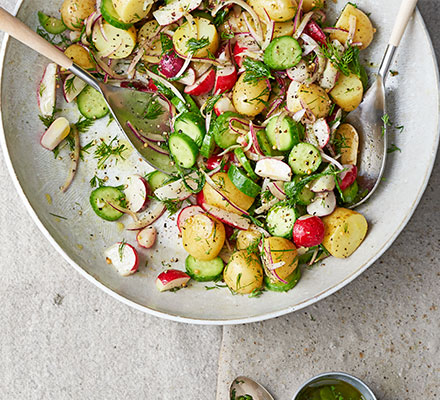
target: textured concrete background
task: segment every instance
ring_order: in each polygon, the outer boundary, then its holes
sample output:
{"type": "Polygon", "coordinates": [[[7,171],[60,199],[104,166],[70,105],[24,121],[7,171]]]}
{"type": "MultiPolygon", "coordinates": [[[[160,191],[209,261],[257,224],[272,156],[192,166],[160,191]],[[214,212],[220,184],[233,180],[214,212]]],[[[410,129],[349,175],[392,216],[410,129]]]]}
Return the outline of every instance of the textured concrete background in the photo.
{"type": "MultiPolygon", "coordinates": [[[[0,248],[0,395],[0,399],[196,399],[227,399],[226,388],[236,375],[246,375],[259,379],[280,400],[289,399],[300,383],[313,375],[326,370],[345,370],[365,379],[382,400],[431,399],[440,398],[440,202],[440,161],[436,165],[427,191],[413,218],[390,250],[362,276],[336,294],[314,306],[288,316],[257,324],[221,328],[183,325],[150,317],[127,307],[105,294],[75,273],[50,246],[27,214],[14,188],[0,155],[0,236],[2,240],[0,248]]],[[[438,57],[440,53],[440,0],[420,0],[419,7],[428,25],[438,57]]],[[[12,11],[16,0],[0,0],[0,5],[12,11]]]]}

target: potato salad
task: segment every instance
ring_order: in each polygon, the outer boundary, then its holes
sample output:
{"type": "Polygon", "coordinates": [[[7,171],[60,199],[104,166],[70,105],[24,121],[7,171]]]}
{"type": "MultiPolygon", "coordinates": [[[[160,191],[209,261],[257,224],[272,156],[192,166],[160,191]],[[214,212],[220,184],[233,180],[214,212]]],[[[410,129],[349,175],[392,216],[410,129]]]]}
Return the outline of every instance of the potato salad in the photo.
{"type": "MultiPolygon", "coordinates": [[[[109,245],[104,255],[110,267],[125,277],[138,271],[138,248],[152,249],[160,233],[153,223],[172,214],[179,232],[176,242],[189,254],[179,269],[164,269],[155,280],[158,291],[175,290],[201,282],[214,282],[215,287],[228,287],[231,293],[257,297],[264,291],[288,292],[300,281],[302,271],[329,256],[346,259],[362,244],[369,227],[364,216],[350,208],[367,194],[358,183],[357,168],[359,138],[356,127],[344,122],[346,115],[358,107],[368,84],[368,76],[360,60],[360,52],[372,43],[375,31],[367,14],[352,3],[348,3],[336,21],[328,21],[323,0],[64,0],[58,16],[40,11],[38,33],[55,44],[76,64],[104,82],[132,89],[133,94],[148,93],[152,99],[140,114],[143,119],[165,123],[166,129],[159,134],[141,131],[128,120],[127,124],[145,146],[169,158],[176,171],[173,175],[154,170],[147,175],[131,174],[121,186],[110,186],[96,176],[91,178],[90,205],[98,217],[106,221],[116,221],[126,213],[133,221],[124,227],[133,234],[133,245],[123,241],[109,245]]],[[[109,157],[123,157],[124,147],[118,140],[81,143],[81,135],[98,119],[111,116],[102,95],[75,76],[51,63],[46,68],[38,90],[40,117],[47,129],[41,138],[41,146],[56,153],[67,143],[71,150],[71,166],[61,190],[66,191],[75,183],[74,178],[84,152],[93,152],[100,168],[104,168],[109,157]],[[65,102],[76,104],[81,117],[75,124],[67,120],[56,103],[57,88],[63,91],[65,102]]]]}

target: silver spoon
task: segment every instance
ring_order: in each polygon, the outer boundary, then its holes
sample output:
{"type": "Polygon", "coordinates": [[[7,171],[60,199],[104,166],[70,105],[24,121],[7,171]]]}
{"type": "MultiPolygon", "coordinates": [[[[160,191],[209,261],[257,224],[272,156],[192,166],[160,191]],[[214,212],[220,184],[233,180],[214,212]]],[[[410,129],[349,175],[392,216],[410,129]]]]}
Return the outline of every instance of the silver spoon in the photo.
{"type": "Polygon", "coordinates": [[[240,396],[243,396],[242,399],[249,400],[274,400],[271,394],[262,386],[258,383],[251,379],[243,376],[238,376],[232,383],[230,387],[230,400],[236,400],[240,399],[240,396]],[[246,395],[251,397],[245,397],[246,395]]]}
{"type": "Polygon", "coordinates": [[[384,86],[388,72],[396,50],[400,42],[410,18],[416,6],[418,0],[403,0],[384,56],[380,66],[376,80],[366,94],[360,106],[347,116],[347,121],[355,127],[359,133],[359,147],[360,157],[358,177],[359,186],[363,189],[368,189],[368,194],[359,202],[350,208],[356,207],[365,202],[374,192],[380,183],[385,167],[387,155],[387,124],[383,122],[386,114],[385,87],[384,86]]]}
{"type": "Polygon", "coordinates": [[[143,138],[139,138],[129,126],[128,121],[134,127],[136,132],[142,131],[151,134],[161,134],[166,129],[169,118],[168,110],[164,109],[164,113],[157,119],[146,121],[142,116],[142,112],[149,103],[155,100],[155,95],[124,88],[103,84],[77,65],[63,53],[32,30],[18,19],[0,7],[0,29],[29,47],[48,58],[57,64],[73,73],[102,94],[115,120],[133,146],[146,161],[155,168],[167,173],[175,172],[175,168],[168,154],[153,150],[143,138]]]}

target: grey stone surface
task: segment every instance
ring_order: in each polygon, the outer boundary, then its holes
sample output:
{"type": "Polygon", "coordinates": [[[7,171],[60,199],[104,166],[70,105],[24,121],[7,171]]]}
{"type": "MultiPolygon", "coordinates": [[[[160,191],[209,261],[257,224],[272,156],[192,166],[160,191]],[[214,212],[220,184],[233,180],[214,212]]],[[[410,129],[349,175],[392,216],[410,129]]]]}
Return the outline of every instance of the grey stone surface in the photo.
{"type": "MultiPolygon", "coordinates": [[[[279,399],[289,399],[301,382],[313,375],[326,370],[345,370],[365,379],[382,400],[435,399],[440,397],[440,287],[440,162],[436,164],[433,176],[421,204],[407,227],[387,253],[362,276],[333,296],[305,310],[270,321],[250,325],[229,327],[222,328],[181,325],[151,317],[135,311],[111,298],[82,278],[53,250],[27,214],[12,184],[1,155],[0,166],[0,303],[0,399],[120,399],[213,399],[217,390],[217,400],[226,400],[228,383],[237,375],[248,375],[261,381],[279,399]]],[[[420,0],[419,7],[431,32],[438,57],[440,53],[440,17],[438,0],[420,0]]],[[[0,5],[12,10],[16,0],[0,0],[0,5]]]]}

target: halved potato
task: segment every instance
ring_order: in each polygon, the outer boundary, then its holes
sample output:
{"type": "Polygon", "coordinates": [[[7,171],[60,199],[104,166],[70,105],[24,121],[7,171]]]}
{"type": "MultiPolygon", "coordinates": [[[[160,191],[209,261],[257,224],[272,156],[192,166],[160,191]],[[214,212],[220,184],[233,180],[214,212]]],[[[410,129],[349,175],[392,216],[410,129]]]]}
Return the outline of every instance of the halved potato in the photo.
{"type": "MultiPolygon", "coordinates": [[[[239,207],[245,210],[249,210],[255,199],[246,195],[236,188],[229,178],[227,173],[222,172],[218,172],[211,177],[216,184],[222,194],[239,207]]],[[[207,183],[206,183],[203,189],[203,193],[205,202],[211,205],[237,214],[241,214],[237,209],[233,207],[226,201],[207,183]]]]}
{"type": "Polygon", "coordinates": [[[240,294],[249,294],[263,285],[263,270],[259,259],[257,255],[253,253],[249,254],[245,249],[234,253],[231,257],[229,262],[226,266],[223,273],[224,281],[233,292],[240,294]]]}
{"type": "Polygon", "coordinates": [[[137,0],[112,0],[113,5],[117,13],[123,22],[128,23],[134,23],[139,21],[147,16],[153,4],[153,1],[137,0]]]}
{"type": "Polygon", "coordinates": [[[307,12],[312,10],[319,9],[323,8],[325,5],[325,0],[304,0],[303,3],[303,10],[307,12]]]}
{"type": "Polygon", "coordinates": [[[358,76],[352,73],[348,76],[341,73],[335,86],[330,92],[330,95],[336,104],[341,107],[344,111],[349,112],[354,110],[358,107],[362,100],[364,91],[362,82],[358,76]]]}
{"type": "Polygon", "coordinates": [[[153,41],[144,55],[143,60],[148,63],[158,64],[160,60],[162,53],[162,46],[160,36],[156,34],[159,28],[159,25],[156,20],[150,20],[143,25],[138,32],[138,42],[149,41],[155,36],[157,36],[153,41]]]}
{"type": "Polygon", "coordinates": [[[246,73],[242,73],[233,88],[232,101],[234,106],[238,113],[252,117],[257,115],[263,111],[269,99],[270,93],[267,82],[263,79],[256,82],[245,82],[246,73]]]}
{"type": "Polygon", "coordinates": [[[358,134],[356,130],[352,125],[348,124],[343,124],[338,127],[335,135],[336,141],[336,150],[338,150],[341,155],[341,163],[345,165],[356,165],[357,161],[359,142],[359,138],[358,134]]]}
{"type": "Polygon", "coordinates": [[[194,52],[193,56],[196,58],[204,58],[213,56],[217,50],[219,45],[219,36],[216,27],[208,19],[202,18],[194,18],[193,24],[186,22],[179,27],[175,32],[173,36],[173,41],[174,47],[177,53],[182,56],[186,56],[190,54],[189,42],[191,39],[196,40],[200,40],[204,38],[208,39],[207,45],[200,49],[194,52]]]}
{"type": "Polygon", "coordinates": [[[112,59],[120,59],[128,57],[133,50],[136,44],[136,30],[133,26],[127,30],[123,30],[115,27],[104,21],[103,20],[102,27],[107,39],[104,38],[100,28],[99,28],[98,24],[95,24],[92,35],[92,40],[98,52],[98,56],[103,57],[108,57],[112,59]]]}
{"type": "Polygon", "coordinates": [[[96,0],[64,0],[60,10],[62,19],[64,23],[69,29],[77,31],[81,31],[83,27],[83,21],[95,10],[96,0]]]}
{"type": "Polygon", "coordinates": [[[238,250],[243,250],[255,248],[258,244],[261,238],[262,234],[253,226],[252,226],[247,230],[243,230],[239,231],[238,236],[237,234],[236,246],[238,250]]]}
{"type": "Polygon", "coordinates": [[[219,221],[206,214],[199,214],[187,219],[181,228],[183,246],[188,253],[199,260],[211,260],[217,257],[223,247],[225,239],[225,229],[223,224],[219,221]]]}
{"type": "Polygon", "coordinates": [[[87,70],[91,70],[95,68],[95,64],[90,55],[88,51],[82,46],[78,44],[73,44],[66,48],[64,53],[67,57],[73,60],[75,64],[87,70]]]}
{"type": "Polygon", "coordinates": [[[287,21],[285,22],[276,22],[274,26],[274,30],[273,37],[274,38],[285,36],[292,36],[294,32],[294,25],[293,21],[287,21]]]}
{"type": "MultiPolygon", "coordinates": [[[[270,251],[271,257],[271,264],[284,263],[284,265],[275,270],[278,276],[282,279],[286,279],[297,268],[298,264],[297,249],[293,242],[292,242],[287,239],[279,237],[271,237],[264,239],[263,261],[266,265],[268,262],[266,254],[270,251]]],[[[273,277],[269,270],[265,271],[271,280],[276,281],[273,277]]]]}
{"type": "Polygon", "coordinates": [[[325,234],[323,242],[324,247],[329,251],[332,256],[339,258],[347,258],[356,250],[363,241],[367,233],[368,228],[368,224],[364,216],[357,212],[346,208],[336,208],[332,214],[322,219],[325,227],[325,234]]]}
{"type": "Polygon", "coordinates": [[[266,11],[269,16],[271,20],[278,22],[288,21],[293,19],[296,13],[297,7],[297,2],[294,0],[249,0],[248,2],[258,15],[258,16],[264,20],[268,20],[267,19],[266,11]]]}
{"type": "MultiPolygon", "coordinates": [[[[345,7],[336,24],[335,27],[349,31],[350,27],[350,16],[353,15],[356,19],[356,31],[352,42],[363,44],[358,48],[363,49],[368,47],[372,41],[374,36],[375,30],[368,16],[362,11],[349,3],[345,7]]],[[[332,40],[336,39],[342,43],[346,43],[348,34],[349,33],[341,31],[335,31],[330,34],[331,41],[332,40]]]]}
{"type": "Polygon", "coordinates": [[[299,85],[298,91],[291,89],[296,87],[297,83],[292,81],[291,85],[287,94],[287,107],[290,112],[295,113],[303,109],[303,106],[309,109],[318,119],[327,117],[331,106],[331,102],[325,90],[316,84],[312,84],[308,86],[304,84],[299,85]]]}

